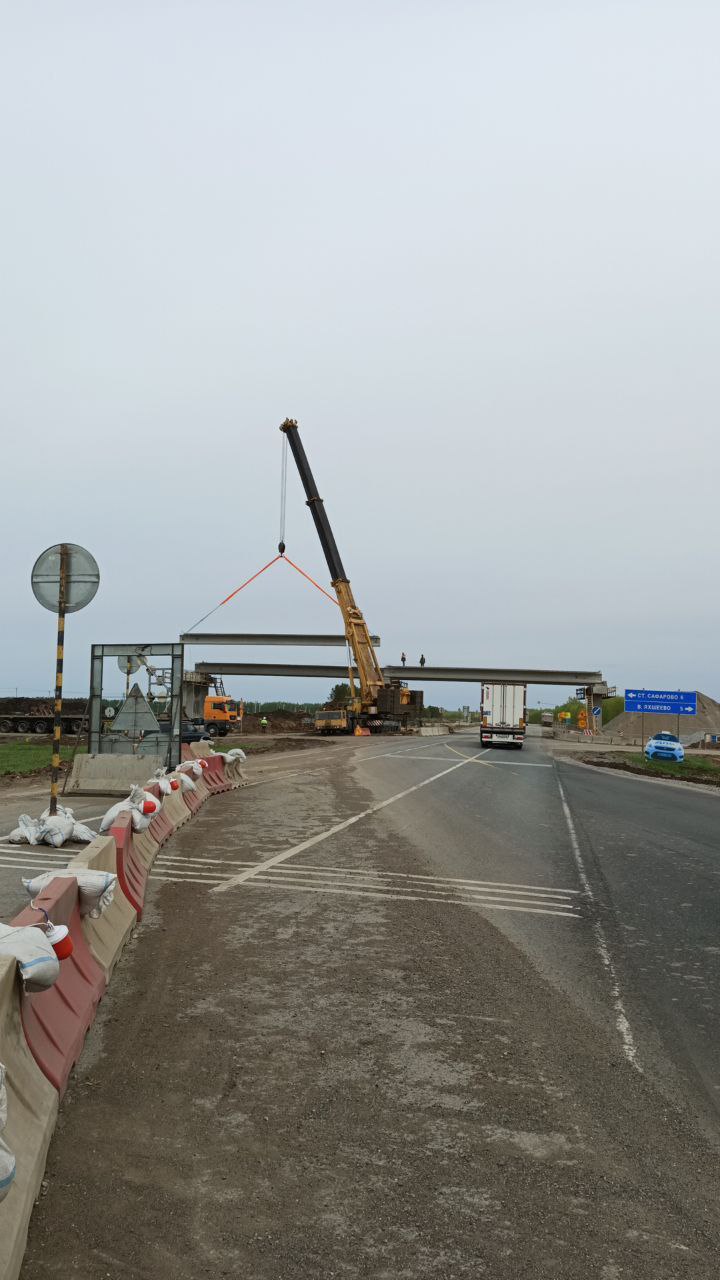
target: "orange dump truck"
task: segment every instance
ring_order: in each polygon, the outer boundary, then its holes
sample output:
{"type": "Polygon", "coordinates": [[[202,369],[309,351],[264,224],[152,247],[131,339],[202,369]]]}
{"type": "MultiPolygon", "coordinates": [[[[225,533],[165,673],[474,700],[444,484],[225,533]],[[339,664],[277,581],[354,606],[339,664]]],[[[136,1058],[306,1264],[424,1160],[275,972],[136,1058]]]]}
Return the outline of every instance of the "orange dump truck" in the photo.
{"type": "Polygon", "coordinates": [[[204,699],[203,718],[206,730],[210,736],[225,736],[231,728],[239,726],[238,707],[235,699],[222,695],[209,695],[204,699]]]}

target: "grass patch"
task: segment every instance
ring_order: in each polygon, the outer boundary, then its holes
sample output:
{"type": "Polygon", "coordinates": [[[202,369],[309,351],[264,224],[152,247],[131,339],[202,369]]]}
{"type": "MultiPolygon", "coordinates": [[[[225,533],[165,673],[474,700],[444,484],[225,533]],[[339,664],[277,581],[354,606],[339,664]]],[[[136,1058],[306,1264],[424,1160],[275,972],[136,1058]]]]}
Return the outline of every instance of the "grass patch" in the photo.
{"type": "Polygon", "coordinates": [[[711,779],[716,778],[720,779],[720,761],[713,757],[691,756],[686,756],[684,762],[654,759],[648,761],[642,753],[628,753],[628,758],[633,764],[641,766],[646,772],[660,776],[685,777],[692,773],[699,773],[711,779]]]}
{"type": "Polygon", "coordinates": [[[584,757],[584,762],[603,767],[623,770],[644,776],[675,779],[703,783],[707,785],[720,786],[720,760],[716,757],[706,757],[697,755],[687,756],[683,762],[660,760],[647,760],[642,753],[625,753],[616,755],[604,754],[584,757]]]}
{"type": "MultiPolygon", "coordinates": [[[[38,743],[23,740],[15,742],[0,742],[0,776],[24,776],[49,771],[51,764],[52,747],[48,741],[38,743]]],[[[61,760],[68,763],[71,758],[74,749],[70,746],[61,747],[61,760]]]]}
{"type": "Polygon", "coordinates": [[[606,725],[613,719],[624,711],[624,696],[617,696],[607,699],[603,699],[601,704],[602,710],[602,724],[606,725]]]}

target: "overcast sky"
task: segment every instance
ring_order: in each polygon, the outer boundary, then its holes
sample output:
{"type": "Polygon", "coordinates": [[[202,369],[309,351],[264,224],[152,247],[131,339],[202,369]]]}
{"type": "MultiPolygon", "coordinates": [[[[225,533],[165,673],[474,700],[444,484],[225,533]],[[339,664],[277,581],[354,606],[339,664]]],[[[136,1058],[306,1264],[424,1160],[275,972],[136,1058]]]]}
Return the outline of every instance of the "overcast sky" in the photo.
{"type": "MultiPolygon", "coordinates": [[[[47,690],[53,683],[54,621],[32,598],[28,575],[39,551],[65,538],[90,548],[103,577],[95,603],[67,623],[66,689],[86,692],[90,642],[172,640],[276,552],[282,419],[296,416],[357,598],[388,662],[425,653],[429,663],[599,667],[613,684],[698,688],[718,697],[717,519],[718,515],[720,9],[708,0],[547,0],[390,0],[245,3],[241,0],[38,0],[1,8],[0,397],[3,434],[1,692],[47,690]]],[[[335,631],[338,610],[281,564],[212,619],[215,630],[335,631]]],[[[327,585],[327,573],[294,469],[288,476],[287,553],[327,585]]],[[[245,697],[326,697],[325,682],[230,682],[245,697]]],[[[192,651],[190,659],[330,659],[333,651],[192,651]]],[[[427,700],[477,705],[477,687],[428,686],[427,700]]]]}

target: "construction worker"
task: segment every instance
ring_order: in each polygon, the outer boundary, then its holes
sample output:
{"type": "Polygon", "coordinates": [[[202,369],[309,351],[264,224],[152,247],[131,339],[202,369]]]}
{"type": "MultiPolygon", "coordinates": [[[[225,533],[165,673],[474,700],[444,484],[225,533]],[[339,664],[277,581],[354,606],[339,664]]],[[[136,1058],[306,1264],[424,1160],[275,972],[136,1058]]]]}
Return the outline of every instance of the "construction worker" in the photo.
{"type": "Polygon", "coordinates": [[[419,664],[423,669],[426,664],[426,660],[424,654],[421,654],[419,662],[419,664]]]}
{"type": "Polygon", "coordinates": [[[404,668],[406,664],[406,653],[403,651],[401,655],[401,664],[404,668]]]}
{"type": "Polygon", "coordinates": [[[267,719],[264,714],[260,722],[260,725],[262,733],[266,733],[268,728],[268,723],[267,719]]]}

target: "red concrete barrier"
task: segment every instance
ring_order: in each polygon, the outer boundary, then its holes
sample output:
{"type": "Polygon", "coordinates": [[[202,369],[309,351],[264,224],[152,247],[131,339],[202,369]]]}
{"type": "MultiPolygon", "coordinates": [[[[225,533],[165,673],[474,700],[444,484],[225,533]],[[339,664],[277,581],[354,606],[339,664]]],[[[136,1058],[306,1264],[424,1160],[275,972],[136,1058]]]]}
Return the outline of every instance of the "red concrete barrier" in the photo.
{"type": "Polygon", "coordinates": [[[138,919],[141,919],[148,874],[148,870],[134,846],[131,812],[126,810],[119,813],[109,833],[115,841],[118,882],[124,895],[137,912],[138,919]]]}
{"type": "Polygon", "coordinates": [[[198,781],[190,776],[196,787],[195,791],[187,790],[182,791],[182,799],[191,814],[195,814],[201,808],[206,796],[202,795],[200,789],[197,785],[198,781]]]}
{"type": "Polygon", "coordinates": [[[200,757],[207,762],[207,768],[203,770],[204,781],[212,793],[220,793],[233,789],[233,785],[226,776],[224,762],[220,756],[216,755],[200,757]]]}
{"type": "MultiPolygon", "coordinates": [[[[21,1007],[23,1029],[30,1051],[41,1070],[62,1097],[65,1090],[70,1072],[80,1055],[86,1035],[94,1019],[98,1004],[106,988],[105,976],[101,967],[91,954],[83,934],[79,912],[77,883],[72,879],[54,879],[35,900],[36,905],[42,907],[54,924],[67,924],[73,944],[73,954],[60,962],[60,974],[53,987],[46,991],[31,994],[23,993],[21,1007]]],[[[28,907],[11,922],[14,926],[34,925],[44,918],[41,913],[28,907]]]]}
{"type": "Polygon", "coordinates": [[[144,789],[160,801],[162,807],[159,812],[155,814],[148,828],[148,832],[159,848],[171,837],[175,830],[175,826],[168,814],[164,802],[164,797],[157,783],[145,784],[144,789]]]}

